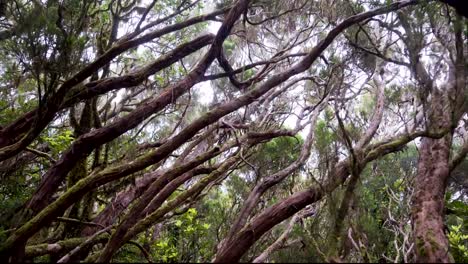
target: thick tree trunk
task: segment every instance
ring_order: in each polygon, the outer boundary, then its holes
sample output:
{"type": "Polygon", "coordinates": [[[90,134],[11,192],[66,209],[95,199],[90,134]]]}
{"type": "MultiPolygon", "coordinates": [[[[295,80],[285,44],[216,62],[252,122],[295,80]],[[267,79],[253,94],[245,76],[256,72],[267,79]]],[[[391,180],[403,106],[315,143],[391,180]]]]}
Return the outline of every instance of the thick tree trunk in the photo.
{"type": "MultiPolygon", "coordinates": [[[[443,263],[454,262],[449,253],[449,246],[448,241],[444,232],[444,198],[447,180],[450,174],[450,151],[453,135],[453,131],[449,131],[445,136],[439,139],[435,139],[424,137],[421,141],[421,145],[419,150],[418,171],[415,181],[414,188],[415,188],[412,202],[413,206],[412,211],[413,237],[415,245],[416,262],[433,262],[443,263]]],[[[453,123],[452,108],[447,91],[441,92],[435,88],[431,94],[428,128],[438,130],[451,128],[453,123]]],[[[458,120],[458,116],[453,119],[458,120]]]]}
{"type": "Polygon", "coordinates": [[[413,200],[413,209],[412,213],[413,225],[413,231],[415,242],[417,262],[446,263],[451,261],[448,251],[449,246],[444,231],[444,197],[447,179],[449,175],[449,159],[451,140],[451,135],[448,135],[443,138],[437,139],[423,138],[420,150],[420,154],[418,167],[418,171],[415,182],[415,194],[413,200]]]}
{"type": "MultiPolygon", "coordinates": [[[[412,201],[413,205],[412,212],[413,236],[415,244],[416,262],[454,262],[449,253],[449,244],[444,232],[444,197],[447,180],[450,174],[450,150],[453,132],[461,117],[466,112],[466,69],[463,36],[460,17],[457,17],[453,29],[454,30],[456,58],[449,63],[448,78],[444,85],[437,85],[435,79],[425,67],[419,58],[421,53],[423,43],[417,43],[417,30],[410,22],[409,15],[402,12],[398,14],[402,25],[407,35],[406,41],[409,52],[413,74],[420,84],[420,98],[427,108],[425,112],[427,129],[439,131],[448,129],[452,130],[442,138],[438,139],[423,138],[421,142],[417,176],[415,180],[415,191],[412,201]]],[[[440,36],[436,34],[440,40],[440,36]]]]}

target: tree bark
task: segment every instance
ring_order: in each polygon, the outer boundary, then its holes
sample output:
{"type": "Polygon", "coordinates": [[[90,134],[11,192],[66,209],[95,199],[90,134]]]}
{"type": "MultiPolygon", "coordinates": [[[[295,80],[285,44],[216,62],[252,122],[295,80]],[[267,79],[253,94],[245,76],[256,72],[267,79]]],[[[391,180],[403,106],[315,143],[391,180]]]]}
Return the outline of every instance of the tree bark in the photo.
{"type": "MultiPolygon", "coordinates": [[[[450,150],[453,134],[452,130],[443,137],[439,139],[434,139],[425,137],[421,141],[420,154],[418,162],[418,171],[415,180],[412,214],[413,230],[413,239],[415,240],[416,262],[435,262],[444,263],[453,262],[449,253],[449,245],[444,230],[444,220],[445,216],[444,209],[445,200],[444,198],[447,181],[450,175],[450,150]]],[[[429,113],[430,119],[429,127],[433,129],[438,129],[451,127],[452,119],[451,112],[446,110],[449,102],[445,94],[434,89],[432,92],[431,108],[429,113]]]]}
{"type": "Polygon", "coordinates": [[[412,211],[413,227],[413,233],[415,241],[416,251],[416,261],[422,263],[446,263],[451,262],[448,252],[449,247],[447,238],[444,232],[444,198],[446,183],[449,173],[449,157],[450,151],[451,135],[448,135],[443,138],[437,139],[423,138],[421,143],[420,154],[418,165],[418,172],[415,181],[415,193],[413,197],[413,207],[412,211]]]}

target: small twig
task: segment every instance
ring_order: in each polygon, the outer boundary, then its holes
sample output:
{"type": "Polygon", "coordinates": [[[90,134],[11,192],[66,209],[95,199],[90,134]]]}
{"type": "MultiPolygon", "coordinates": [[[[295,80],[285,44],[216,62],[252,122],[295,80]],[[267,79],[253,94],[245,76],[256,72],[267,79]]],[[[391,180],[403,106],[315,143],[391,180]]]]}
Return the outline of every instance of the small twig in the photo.
{"type": "Polygon", "coordinates": [[[26,150],[36,155],[47,159],[52,162],[51,163],[55,164],[56,162],[56,161],[50,154],[40,151],[39,150],[28,147],[26,147],[26,150]]]}
{"type": "Polygon", "coordinates": [[[316,241],[313,237],[311,237],[312,241],[312,243],[314,246],[316,250],[323,259],[323,260],[327,260],[328,258],[322,250],[321,250],[316,241]]]}
{"type": "Polygon", "coordinates": [[[57,217],[56,220],[62,222],[74,223],[78,224],[94,226],[98,226],[103,228],[107,228],[106,227],[100,224],[92,222],[81,221],[77,219],[64,217],[57,217]]]}
{"type": "Polygon", "coordinates": [[[297,220],[301,217],[300,214],[296,213],[292,218],[289,223],[288,225],[280,237],[264,251],[256,258],[253,261],[253,263],[260,263],[265,262],[270,255],[275,251],[282,248],[283,247],[297,220]]]}
{"type": "Polygon", "coordinates": [[[111,225],[97,232],[81,244],[76,247],[75,248],[60,259],[56,262],[59,263],[64,263],[69,262],[72,256],[76,254],[83,248],[93,242],[95,238],[101,234],[106,232],[112,228],[113,226],[111,225]]]}
{"type": "Polygon", "coordinates": [[[143,254],[146,259],[147,259],[148,263],[153,263],[153,261],[151,259],[150,255],[146,249],[138,243],[134,241],[129,241],[126,243],[131,244],[137,247],[143,254]]]}
{"type": "Polygon", "coordinates": [[[348,237],[350,241],[357,251],[360,252],[360,248],[355,241],[352,236],[352,230],[351,226],[348,230],[348,237]]]}
{"type": "Polygon", "coordinates": [[[16,230],[18,228],[13,228],[9,229],[0,231],[0,234],[4,234],[7,235],[7,234],[12,232],[16,230]]]}

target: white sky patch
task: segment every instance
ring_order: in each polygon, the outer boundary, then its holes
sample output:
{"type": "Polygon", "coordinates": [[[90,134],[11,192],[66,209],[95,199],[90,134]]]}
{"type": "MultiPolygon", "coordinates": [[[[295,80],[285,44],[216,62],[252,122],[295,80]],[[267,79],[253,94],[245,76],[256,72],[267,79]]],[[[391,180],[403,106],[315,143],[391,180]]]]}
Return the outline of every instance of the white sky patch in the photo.
{"type": "MultiPolygon", "coordinates": [[[[293,115],[289,115],[285,121],[284,124],[288,129],[294,129],[295,126],[298,119],[297,116],[293,115]]],[[[296,113],[297,114],[299,114],[300,110],[299,108],[294,109],[297,110],[296,113]]],[[[303,135],[301,134],[301,136],[305,136],[303,135]]]]}
{"type": "Polygon", "coordinates": [[[222,24],[221,22],[215,21],[210,21],[208,25],[208,32],[213,33],[211,34],[216,34],[221,26],[222,24]]]}
{"type": "MultiPolygon", "coordinates": [[[[297,104],[295,104],[293,110],[293,114],[289,115],[286,119],[284,123],[285,126],[289,129],[294,129],[296,125],[297,119],[298,121],[298,116],[300,113],[302,109],[302,107],[297,104]]],[[[298,96],[305,91],[303,85],[298,85],[293,89],[291,89],[287,91],[287,93],[293,96],[298,96]]],[[[304,133],[304,130],[300,132],[300,133],[304,133]]],[[[306,136],[302,134],[301,134],[301,136],[306,136]]]]}
{"type": "Polygon", "coordinates": [[[126,89],[121,89],[117,91],[117,95],[116,96],[112,101],[111,103],[114,108],[116,108],[118,103],[120,103],[123,97],[126,93],[126,89]]]}
{"type": "Polygon", "coordinates": [[[214,91],[210,81],[206,81],[197,84],[192,87],[192,90],[196,93],[200,95],[199,101],[204,105],[208,105],[212,103],[214,98],[214,91]]]}

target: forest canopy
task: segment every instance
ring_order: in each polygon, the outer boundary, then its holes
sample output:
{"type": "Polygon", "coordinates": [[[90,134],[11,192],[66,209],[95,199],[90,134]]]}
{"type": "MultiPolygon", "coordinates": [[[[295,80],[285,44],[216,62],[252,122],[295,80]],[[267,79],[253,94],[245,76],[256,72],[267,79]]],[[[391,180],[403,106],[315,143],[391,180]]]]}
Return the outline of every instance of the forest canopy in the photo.
{"type": "Polygon", "coordinates": [[[468,15],[461,1],[441,0],[289,0],[0,0],[0,259],[1,263],[28,262],[459,262],[468,262],[468,35],[468,15]]]}

